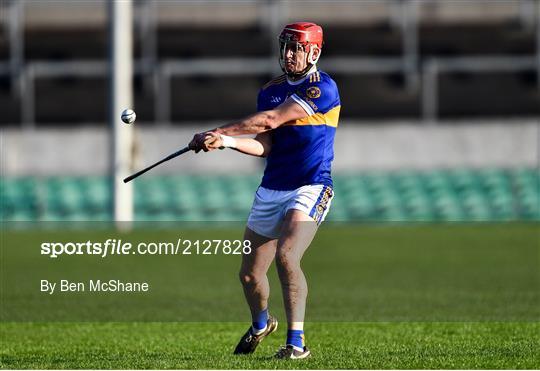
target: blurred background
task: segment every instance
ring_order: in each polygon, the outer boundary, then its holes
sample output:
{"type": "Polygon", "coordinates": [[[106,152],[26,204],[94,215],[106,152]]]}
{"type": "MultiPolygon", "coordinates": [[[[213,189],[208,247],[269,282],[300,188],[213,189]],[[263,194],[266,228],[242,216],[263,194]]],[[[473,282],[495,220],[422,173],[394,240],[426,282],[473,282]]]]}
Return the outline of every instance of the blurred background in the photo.
{"type": "MultiPolygon", "coordinates": [[[[131,152],[135,171],[186,145],[193,134],[253,113],[259,88],[279,73],[277,36],[286,22],[310,20],[324,26],[325,44],[319,67],[332,75],[339,86],[342,103],[341,119],[337,134],[334,167],[336,196],[328,220],[340,221],[499,221],[540,220],[540,175],[539,168],[540,112],[540,5],[538,0],[437,0],[315,1],[250,0],[242,1],[179,1],[133,0],[133,107],[138,115],[131,152]]],[[[113,190],[111,158],[112,126],[116,127],[120,136],[127,127],[110,108],[109,73],[110,38],[108,2],[97,0],[0,0],[0,110],[1,144],[0,218],[6,221],[113,220],[113,190]]],[[[187,154],[133,181],[134,220],[245,220],[265,162],[229,151],[207,154],[187,154]]]]}

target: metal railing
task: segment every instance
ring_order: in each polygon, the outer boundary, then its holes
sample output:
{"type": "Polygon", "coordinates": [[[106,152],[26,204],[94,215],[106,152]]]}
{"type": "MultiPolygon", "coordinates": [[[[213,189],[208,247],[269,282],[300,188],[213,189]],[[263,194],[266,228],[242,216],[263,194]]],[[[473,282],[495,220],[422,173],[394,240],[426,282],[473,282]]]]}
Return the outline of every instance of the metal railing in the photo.
{"type": "Polygon", "coordinates": [[[439,108],[439,86],[438,82],[441,74],[447,73],[464,72],[468,73],[509,72],[534,71],[536,67],[536,59],[534,56],[526,57],[508,57],[504,56],[480,57],[465,57],[445,58],[430,58],[423,63],[422,73],[421,106],[422,117],[425,123],[433,123],[437,121],[439,108]]]}
{"type": "MultiPolygon", "coordinates": [[[[168,125],[171,121],[171,80],[176,77],[199,75],[215,76],[238,75],[260,75],[272,73],[276,63],[265,58],[256,58],[244,59],[228,58],[226,59],[206,59],[194,61],[180,61],[170,60],[159,63],[153,72],[154,105],[156,114],[156,121],[168,125]]],[[[422,63],[419,84],[422,118],[427,123],[435,123],[438,117],[439,97],[438,82],[441,74],[459,72],[478,73],[535,71],[538,59],[534,56],[518,57],[496,56],[486,57],[464,56],[455,58],[431,58],[422,63]]],[[[109,71],[107,61],[48,62],[41,61],[28,63],[22,73],[22,97],[20,105],[23,126],[32,129],[35,125],[35,79],[40,78],[52,78],[74,76],[81,78],[106,77],[109,71]]],[[[325,71],[356,74],[383,73],[403,73],[403,64],[401,58],[328,58],[321,64],[325,71]]],[[[135,65],[134,73],[140,76],[145,74],[145,64],[139,61],[135,65]]],[[[9,64],[0,64],[0,74],[6,75],[10,73],[9,64]]]]}
{"type": "MultiPolygon", "coordinates": [[[[540,5],[538,0],[520,0],[520,18],[524,27],[531,27],[536,22],[536,54],[528,57],[488,57],[432,58],[421,62],[418,47],[418,21],[420,4],[434,0],[383,0],[394,8],[394,22],[402,31],[402,56],[390,58],[370,57],[328,57],[321,60],[321,67],[330,72],[347,73],[403,73],[408,90],[421,93],[421,112],[426,122],[434,122],[438,115],[438,76],[442,73],[457,71],[475,72],[536,70],[539,92],[540,88],[540,5]]],[[[204,75],[229,75],[233,74],[252,75],[271,74],[276,72],[275,54],[262,58],[240,58],[180,60],[166,60],[158,63],[157,52],[157,28],[156,3],[150,0],[136,2],[137,27],[141,41],[141,57],[135,65],[135,74],[143,77],[145,89],[153,91],[156,119],[161,122],[170,122],[171,79],[177,76],[204,75]]],[[[25,0],[11,0],[7,6],[4,21],[9,41],[9,61],[0,64],[0,74],[10,76],[13,95],[20,97],[22,125],[31,129],[35,124],[35,78],[72,76],[83,77],[105,77],[108,72],[107,61],[86,61],[58,62],[42,61],[24,62],[24,12],[25,0]]],[[[276,34],[286,17],[289,2],[284,0],[252,0],[261,7],[260,22],[269,33],[276,34]]]]}

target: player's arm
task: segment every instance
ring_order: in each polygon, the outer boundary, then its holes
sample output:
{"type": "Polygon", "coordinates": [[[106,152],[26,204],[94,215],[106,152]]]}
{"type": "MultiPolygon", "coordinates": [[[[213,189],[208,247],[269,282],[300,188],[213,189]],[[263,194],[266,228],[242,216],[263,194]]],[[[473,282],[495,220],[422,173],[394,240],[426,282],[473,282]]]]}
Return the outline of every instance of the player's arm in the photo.
{"type": "Polygon", "coordinates": [[[301,105],[289,97],[285,102],[271,110],[261,111],[247,117],[241,120],[230,123],[206,132],[196,134],[189,146],[197,151],[202,150],[208,150],[208,134],[213,133],[229,136],[234,136],[248,134],[257,134],[266,132],[273,129],[277,128],[287,122],[303,118],[308,116],[308,114],[301,105]]]}
{"type": "Polygon", "coordinates": [[[268,131],[276,128],[287,122],[305,117],[308,115],[302,106],[301,106],[292,99],[290,98],[274,109],[258,112],[241,120],[224,125],[213,130],[212,131],[225,135],[232,136],[246,134],[256,134],[268,131]]]}
{"type": "Polygon", "coordinates": [[[221,135],[214,132],[208,132],[206,139],[206,146],[208,150],[212,150],[227,147],[249,155],[260,157],[266,157],[271,150],[272,140],[270,132],[259,133],[255,138],[234,138],[230,137],[226,138],[221,135]]]}
{"type": "Polygon", "coordinates": [[[259,134],[254,138],[235,138],[236,142],[236,147],[232,148],[242,153],[255,156],[262,157],[267,157],[271,149],[272,143],[272,138],[270,132],[264,132],[259,134]]]}

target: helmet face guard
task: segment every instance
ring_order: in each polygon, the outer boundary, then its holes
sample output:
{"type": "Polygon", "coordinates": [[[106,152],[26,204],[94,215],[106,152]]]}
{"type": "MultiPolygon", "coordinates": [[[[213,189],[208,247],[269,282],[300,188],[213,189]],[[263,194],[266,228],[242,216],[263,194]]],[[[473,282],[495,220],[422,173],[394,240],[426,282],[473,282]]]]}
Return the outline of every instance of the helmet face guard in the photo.
{"type": "Polygon", "coordinates": [[[316,64],[320,56],[320,49],[316,45],[304,44],[299,42],[293,41],[286,41],[279,39],[280,49],[280,53],[279,60],[281,69],[288,75],[302,75],[306,73],[314,64],[316,64]],[[287,72],[285,66],[286,55],[288,50],[292,50],[295,54],[302,51],[306,53],[305,60],[306,58],[306,67],[303,71],[297,72],[287,72]],[[319,52],[315,57],[315,50],[319,50],[319,52]]]}
{"type": "Polygon", "coordinates": [[[322,28],[314,23],[302,22],[286,25],[279,37],[280,53],[279,60],[281,69],[290,77],[297,77],[305,75],[310,70],[312,66],[316,64],[320,56],[323,40],[322,28]],[[306,55],[306,67],[303,71],[295,72],[287,72],[285,66],[286,55],[288,50],[292,50],[295,54],[302,50],[306,55]]]}

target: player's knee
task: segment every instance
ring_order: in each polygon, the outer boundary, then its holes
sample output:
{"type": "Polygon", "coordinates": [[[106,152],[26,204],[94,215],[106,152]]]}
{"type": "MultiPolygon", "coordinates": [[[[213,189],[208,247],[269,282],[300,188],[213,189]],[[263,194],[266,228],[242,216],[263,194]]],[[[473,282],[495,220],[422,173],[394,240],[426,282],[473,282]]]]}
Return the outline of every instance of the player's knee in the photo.
{"type": "Polygon", "coordinates": [[[245,285],[250,285],[254,284],[260,280],[259,276],[252,272],[245,272],[241,271],[239,274],[239,278],[242,284],[245,285]]]}

